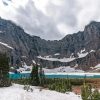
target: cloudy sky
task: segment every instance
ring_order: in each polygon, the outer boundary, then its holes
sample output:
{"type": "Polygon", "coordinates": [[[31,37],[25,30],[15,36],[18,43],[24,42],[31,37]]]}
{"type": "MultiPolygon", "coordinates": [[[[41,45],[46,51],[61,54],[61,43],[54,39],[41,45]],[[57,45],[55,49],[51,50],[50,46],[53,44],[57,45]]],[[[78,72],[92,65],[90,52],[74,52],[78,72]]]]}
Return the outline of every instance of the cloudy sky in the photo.
{"type": "Polygon", "coordinates": [[[100,6],[100,0],[0,0],[0,16],[3,18],[11,20],[15,23],[23,27],[26,32],[32,35],[40,36],[40,37],[48,40],[60,39],[64,37],[65,35],[75,33],[84,29],[85,25],[89,24],[92,21],[100,21],[100,10],[99,12],[100,6]]]}

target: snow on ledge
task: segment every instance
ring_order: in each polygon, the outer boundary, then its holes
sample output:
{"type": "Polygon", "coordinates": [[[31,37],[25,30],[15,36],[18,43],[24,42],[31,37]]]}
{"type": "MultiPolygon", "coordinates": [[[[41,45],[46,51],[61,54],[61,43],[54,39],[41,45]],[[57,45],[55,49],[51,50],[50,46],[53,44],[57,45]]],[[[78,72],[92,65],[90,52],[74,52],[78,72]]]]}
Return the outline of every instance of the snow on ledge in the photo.
{"type": "Polygon", "coordinates": [[[95,50],[91,50],[90,53],[93,52],[95,52],[95,50]]]}
{"type": "Polygon", "coordinates": [[[78,58],[82,58],[88,55],[90,53],[87,52],[85,53],[76,53],[78,54],[78,58]]]}
{"type": "MultiPolygon", "coordinates": [[[[70,62],[74,60],[79,58],[83,58],[87,56],[89,53],[94,52],[96,51],[94,50],[89,51],[91,52],[85,52],[85,48],[76,54],[79,56],[75,58],[73,55],[73,52],[69,58],[65,58],[65,57],[60,59],[56,58],[53,58],[49,56],[43,56],[45,57],[39,56],[37,56],[37,58],[50,61],[54,61],[65,62],[70,62]]],[[[56,55],[58,55],[57,53],[56,55]]]]}
{"type": "Polygon", "coordinates": [[[53,54],[56,56],[60,55],[60,53],[55,53],[57,54],[53,54]]]}
{"type": "Polygon", "coordinates": [[[66,62],[70,62],[74,60],[76,59],[74,58],[64,58],[60,59],[56,58],[47,58],[40,56],[37,57],[37,58],[50,61],[55,61],[66,62]]]}
{"type": "Polygon", "coordinates": [[[99,64],[94,67],[96,68],[100,68],[100,64],[99,64]]]}
{"type": "Polygon", "coordinates": [[[85,48],[84,49],[77,53],[78,57],[78,58],[82,58],[88,55],[89,53],[94,52],[96,51],[94,50],[89,51],[91,52],[84,52],[86,51],[85,48]]]}
{"type": "Polygon", "coordinates": [[[100,70],[100,64],[97,65],[91,69],[95,70],[94,71],[100,70]]]}
{"type": "Polygon", "coordinates": [[[11,49],[15,49],[14,48],[5,43],[1,42],[0,43],[1,44],[6,47],[11,49]]]}

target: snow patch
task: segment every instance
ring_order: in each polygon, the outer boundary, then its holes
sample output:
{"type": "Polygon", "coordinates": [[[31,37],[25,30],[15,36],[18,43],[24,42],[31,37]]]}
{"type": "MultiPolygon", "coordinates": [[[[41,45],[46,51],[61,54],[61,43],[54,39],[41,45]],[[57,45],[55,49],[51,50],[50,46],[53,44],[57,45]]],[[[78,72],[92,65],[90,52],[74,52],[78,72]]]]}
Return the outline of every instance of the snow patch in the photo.
{"type": "Polygon", "coordinates": [[[84,53],[76,53],[78,54],[78,58],[82,58],[88,55],[88,52],[84,53]]]}
{"type": "Polygon", "coordinates": [[[33,64],[36,64],[35,60],[32,60],[33,64]]]}
{"type": "Polygon", "coordinates": [[[75,93],[70,92],[67,94],[60,93],[55,91],[45,90],[44,88],[41,92],[39,88],[40,87],[35,87],[31,86],[31,87],[33,90],[33,92],[28,92],[23,89],[24,86],[23,85],[13,84],[14,85],[10,87],[0,88],[0,100],[70,100],[68,99],[73,100],[82,100],[79,96],[74,94],[75,93]]]}
{"type": "Polygon", "coordinates": [[[98,64],[94,67],[89,67],[92,69],[89,71],[98,72],[100,69],[100,64],[98,64]]]}
{"type": "Polygon", "coordinates": [[[93,52],[95,52],[95,50],[91,50],[90,53],[93,52]]]}
{"type": "Polygon", "coordinates": [[[74,53],[72,53],[70,57],[70,58],[74,58],[74,53]]]}
{"type": "Polygon", "coordinates": [[[84,53],[86,51],[85,48],[82,50],[81,49],[81,53],[84,53]]]}
{"type": "Polygon", "coordinates": [[[96,68],[100,68],[100,64],[99,64],[94,67],[96,68]]]}
{"type": "Polygon", "coordinates": [[[55,53],[57,54],[53,54],[56,56],[60,55],[60,53],[55,53]]]}
{"type": "Polygon", "coordinates": [[[100,70],[100,64],[96,65],[94,68],[93,66],[93,70],[97,70],[95,71],[100,70]]]}
{"type": "Polygon", "coordinates": [[[94,52],[96,51],[94,50],[89,51],[91,52],[84,52],[87,50],[84,49],[82,50],[81,51],[76,54],[78,54],[78,58],[82,58],[88,55],[89,53],[94,52]]]}
{"type": "Polygon", "coordinates": [[[1,44],[8,48],[13,49],[14,49],[14,48],[5,43],[1,42],[0,43],[1,44]]]}
{"type": "MultiPolygon", "coordinates": [[[[53,58],[51,55],[42,57],[43,56],[37,56],[37,58],[50,61],[55,61],[66,62],[70,62],[74,60],[79,58],[83,58],[87,56],[89,53],[94,52],[96,51],[94,50],[89,51],[91,52],[86,52],[85,48],[76,54],[79,56],[75,58],[73,52],[69,58],[66,58],[66,57],[58,59],[59,58],[53,58]]],[[[60,53],[57,53],[53,55],[58,55],[60,53]]]]}
{"type": "Polygon", "coordinates": [[[78,58],[82,58],[88,55],[88,52],[84,52],[86,51],[85,48],[84,49],[77,53],[78,57],[78,58]]]}
{"type": "Polygon", "coordinates": [[[78,64],[77,64],[73,67],[76,68],[78,67],[78,64]]]}
{"type": "Polygon", "coordinates": [[[66,62],[70,62],[76,59],[74,58],[65,58],[65,57],[61,59],[55,58],[51,58],[38,56],[39,60],[40,59],[51,61],[55,61],[66,62]]]}
{"type": "Polygon", "coordinates": [[[22,64],[22,67],[20,67],[17,69],[16,70],[20,73],[31,73],[32,69],[32,66],[27,66],[27,65],[24,61],[22,64]]]}
{"type": "Polygon", "coordinates": [[[63,73],[67,73],[76,72],[77,74],[77,72],[81,73],[85,71],[74,69],[76,68],[72,68],[69,66],[62,66],[64,67],[55,68],[51,69],[43,68],[44,72],[47,73],[56,73],[60,72],[63,73]]]}

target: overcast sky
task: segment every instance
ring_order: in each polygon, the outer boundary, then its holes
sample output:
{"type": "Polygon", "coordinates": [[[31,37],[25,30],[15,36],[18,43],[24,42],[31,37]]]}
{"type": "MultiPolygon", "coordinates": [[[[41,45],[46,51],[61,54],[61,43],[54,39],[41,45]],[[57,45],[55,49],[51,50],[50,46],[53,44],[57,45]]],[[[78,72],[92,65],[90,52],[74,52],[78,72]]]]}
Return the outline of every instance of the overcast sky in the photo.
{"type": "Polygon", "coordinates": [[[99,12],[100,6],[100,0],[0,0],[0,16],[6,19],[12,20],[14,22],[24,28],[24,30],[28,33],[32,35],[36,35],[48,40],[60,39],[64,37],[65,35],[75,33],[84,29],[85,25],[89,24],[92,21],[100,21],[100,10],[99,12]]]}

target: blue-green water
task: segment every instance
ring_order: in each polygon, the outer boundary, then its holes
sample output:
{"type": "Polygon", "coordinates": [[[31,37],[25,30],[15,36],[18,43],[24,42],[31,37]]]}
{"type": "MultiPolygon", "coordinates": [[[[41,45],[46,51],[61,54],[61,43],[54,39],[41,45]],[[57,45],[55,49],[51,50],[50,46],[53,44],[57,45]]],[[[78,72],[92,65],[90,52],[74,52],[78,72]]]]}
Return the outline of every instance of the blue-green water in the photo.
{"type": "MultiPolygon", "coordinates": [[[[85,75],[87,76],[83,75],[75,75],[77,74],[73,75],[69,75],[65,74],[67,75],[55,74],[49,74],[51,75],[48,74],[44,76],[47,78],[85,78],[83,77],[88,78],[100,78],[100,74],[96,75],[85,75]]],[[[17,74],[9,74],[9,76],[11,79],[15,79],[28,78],[30,77],[30,73],[20,73],[22,74],[19,73],[17,74]]]]}
{"type": "Polygon", "coordinates": [[[9,78],[12,79],[18,79],[25,78],[29,78],[30,77],[30,73],[18,73],[16,74],[9,74],[9,78]]]}
{"type": "Polygon", "coordinates": [[[83,75],[46,75],[47,78],[100,78],[100,75],[87,76],[83,75]]]}

